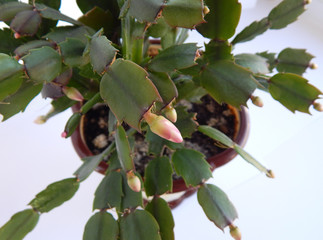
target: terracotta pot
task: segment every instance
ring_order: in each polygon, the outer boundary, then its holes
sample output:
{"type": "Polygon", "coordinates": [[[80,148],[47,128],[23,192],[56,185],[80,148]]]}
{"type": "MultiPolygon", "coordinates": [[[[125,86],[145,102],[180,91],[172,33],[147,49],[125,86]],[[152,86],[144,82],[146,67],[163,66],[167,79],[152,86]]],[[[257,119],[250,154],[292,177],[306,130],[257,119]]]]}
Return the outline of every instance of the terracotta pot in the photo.
{"type": "MultiPolygon", "coordinates": [[[[165,194],[165,198],[168,202],[170,207],[173,208],[177,206],[186,198],[191,195],[196,191],[196,188],[187,188],[183,179],[173,180],[173,193],[165,194]]],[[[241,111],[234,109],[235,114],[236,118],[236,133],[234,139],[235,142],[242,146],[245,144],[249,133],[249,117],[247,109],[244,107],[242,107],[241,111]]],[[[77,128],[71,138],[74,147],[78,155],[82,158],[88,156],[93,156],[93,154],[88,147],[85,142],[84,136],[81,130],[83,127],[83,120],[77,128]]],[[[222,152],[214,156],[208,158],[207,160],[211,166],[211,170],[213,171],[227,163],[234,158],[238,154],[232,149],[227,149],[222,152]]],[[[108,167],[108,164],[102,161],[97,168],[96,171],[104,175],[108,167]]],[[[79,107],[74,105],[73,111],[78,111],[79,107]]]]}

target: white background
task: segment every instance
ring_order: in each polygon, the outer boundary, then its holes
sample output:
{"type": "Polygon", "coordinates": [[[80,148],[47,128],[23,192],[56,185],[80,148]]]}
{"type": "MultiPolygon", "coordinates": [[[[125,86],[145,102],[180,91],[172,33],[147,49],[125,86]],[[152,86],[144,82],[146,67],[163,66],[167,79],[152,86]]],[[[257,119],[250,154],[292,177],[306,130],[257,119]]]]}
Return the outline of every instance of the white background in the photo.
{"type": "MultiPolygon", "coordinates": [[[[246,150],[275,172],[276,179],[269,179],[238,157],[230,163],[214,172],[214,177],[211,181],[226,191],[239,212],[239,218],[236,222],[246,240],[284,240],[288,239],[299,240],[323,240],[323,203],[322,180],[323,159],[322,155],[323,115],[311,109],[312,116],[300,113],[293,114],[263,92],[256,92],[264,101],[265,106],[261,109],[249,104],[251,130],[246,150]]],[[[60,135],[71,112],[67,111],[49,121],[44,125],[37,125],[32,122],[36,117],[47,112],[50,104],[37,97],[28,107],[24,114],[19,114],[0,124],[0,144],[1,148],[0,169],[0,226],[7,222],[14,213],[26,209],[30,200],[50,183],[72,176],[81,163],[73,149],[70,140],[62,139],[60,135]]],[[[304,77],[323,91],[323,57],[322,47],[323,41],[323,17],[321,13],[323,9],[323,1],[315,0],[308,7],[307,12],[302,15],[297,22],[282,30],[269,30],[263,35],[246,44],[238,44],[234,53],[266,51],[278,52],[287,47],[304,48],[317,57],[312,60],[321,67],[317,70],[308,70],[304,77]]],[[[49,213],[41,215],[40,220],[34,231],[27,235],[26,240],[47,240],[68,239],[75,240],[82,239],[84,225],[92,214],[92,204],[94,191],[103,177],[99,173],[93,173],[80,187],[74,198],[49,213]]],[[[206,218],[194,195],[173,211],[175,222],[175,235],[178,240],[213,239],[232,239],[227,232],[223,233],[206,218]]],[[[252,1],[245,0],[245,5],[237,33],[252,21],[263,19],[279,1],[267,0],[252,1]]],[[[76,17],[81,13],[74,11],[70,12],[75,3],[71,1],[64,1],[62,8],[68,15],[76,17]]],[[[203,40],[192,34],[190,40],[197,41],[201,47],[203,40]]]]}

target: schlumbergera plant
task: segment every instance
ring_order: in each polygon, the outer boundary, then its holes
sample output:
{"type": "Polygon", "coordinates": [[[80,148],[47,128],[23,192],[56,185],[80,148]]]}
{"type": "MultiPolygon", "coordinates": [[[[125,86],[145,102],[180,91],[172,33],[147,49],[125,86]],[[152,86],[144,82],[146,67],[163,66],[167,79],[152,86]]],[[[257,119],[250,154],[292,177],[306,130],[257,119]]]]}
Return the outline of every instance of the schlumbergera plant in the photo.
{"type": "Polygon", "coordinates": [[[35,227],[41,214],[52,210],[71,198],[85,179],[94,171],[104,157],[113,156],[108,159],[109,167],[95,194],[93,209],[97,210],[85,225],[83,239],[164,240],[174,239],[174,222],[170,208],[161,195],[172,192],[172,176],[174,172],[185,180],[186,185],[196,188],[198,200],[207,217],[221,230],[228,226],[234,239],[241,239],[240,232],[233,222],[237,217],[237,212],[225,193],[217,187],[206,182],[212,175],[210,167],[202,154],[195,150],[183,147],[182,140],[191,137],[192,133],[198,131],[221,143],[225,148],[231,148],[269,177],[274,175],[229,138],[215,128],[197,124],[194,120],[194,114],[187,112],[185,106],[176,107],[180,101],[198,102],[202,96],[209,95],[219,103],[227,103],[239,109],[250,99],[255,105],[262,106],[261,99],[252,93],[257,89],[265,91],[291,111],[308,113],[311,105],[317,110],[322,111],[322,106],[316,101],[322,93],[301,76],[307,68],[315,68],[315,64],[310,63],[313,56],[302,49],[285,48],[278,54],[270,52],[249,53],[234,55],[232,50],[234,45],[249,41],[270,29],[280,29],[295,21],[299,15],[305,11],[306,0],[284,0],[263,19],[252,23],[241,32],[235,35],[241,12],[241,4],[236,0],[110,0],[103,1],[77,0],[77,4],[84,15],[75,20],[59,12],[61,0],[30,0],[28,4],[13,0],[0,0],[0,20],[8,26],[0,29],[0,112],[5,120],[24,110],[30,101],[40,93],[45,98],[52,98],[52,110],[47,114],[38,118],[37,123],[43,123],[53,116],[81,102],[81,108],[70,117],[61,136],[67,138],[73,134],[82,116],[98,103],[106,103],[111,111],[109,118],[109,129],[113,138],[112,142],[101,154],[84,158],[82,164],[73,177],[53,183],[37,195],[29,204],[31,208],[15,214],[0,230],[0,240],[21,239],[35,227]],[[143,177],[138,174],[134,166],[131,140],[134,133],[141,134],[154,150],[143,177]],[[198,31],[207,41],[203,49],[193,43],[185,43],[189,31],[198,31]],[[57,26],[58,21],[68,22],[69,26],[57,26]],[[153,44],[153,40],[159,40],[160,45],[153,44]],[[143,202],[143,191],[148,198],[143,202]]]}

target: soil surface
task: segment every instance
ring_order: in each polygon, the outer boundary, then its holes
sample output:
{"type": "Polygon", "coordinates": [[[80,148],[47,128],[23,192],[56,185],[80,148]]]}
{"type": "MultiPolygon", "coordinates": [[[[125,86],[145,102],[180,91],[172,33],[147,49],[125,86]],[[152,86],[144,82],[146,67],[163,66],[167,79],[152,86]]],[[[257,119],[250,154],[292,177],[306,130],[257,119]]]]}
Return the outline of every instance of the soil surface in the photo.
{"type": "MultiPolygon", "coordinates": [[[[226,104],[220,105],[207,95],[201,99],[202,103],[197,104],[195,103],[179,103],[186,106],[187,106],[189,112],[196,112],[196,121],[201,125],[208,125],[218,129],[234,140],[237,134],[237,122],[238,122],[236,114],[232,108],[227,106],[226,104]]],[[[84,125],[84,135],[87,146],[94,154],[100,154],[113,140],[113,136],[109,135],[108,124],[109,108],[104,105],[97,105],[88,112],[84,118],[83,127],[84,125]]],[[[184,139],[184,146],[201,152],[208,158],[225,150],[226,149],[216,146],[220,145],[208,137],[199,132],[194,132],[191,139],[184,139]]],[[[144,140],[144,136],[138,133],[135,136],[134,151],[133,156],[136,168],[139,173],[143,174],[146,165],[152,157],[148,155],[148,145],[144,140]]],[[[167,154],[167,148],[164,153],[167,154]]]]}

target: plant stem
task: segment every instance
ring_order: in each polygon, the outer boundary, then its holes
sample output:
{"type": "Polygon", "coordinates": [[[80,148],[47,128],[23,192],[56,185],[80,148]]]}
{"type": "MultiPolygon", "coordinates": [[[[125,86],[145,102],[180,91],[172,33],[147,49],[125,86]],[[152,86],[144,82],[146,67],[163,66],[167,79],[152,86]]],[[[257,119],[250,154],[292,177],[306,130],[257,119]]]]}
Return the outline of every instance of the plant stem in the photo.
{"type": "Polygon", "coordinates": [[[129,16],[125,15],[121,20],[122,36],[122,50],[124,59],[131,59],[130,48],[131,50],[131,42],[130,25],[130,20],[129,16]]]}
{"type": "Polygon", "coordinates": [[[137,38],[133,41],[132,50],[132,61],[138,64],[140,64],[142,60],[143,51],[143,47],[144,39],[142,38],[137,38]]]}

